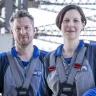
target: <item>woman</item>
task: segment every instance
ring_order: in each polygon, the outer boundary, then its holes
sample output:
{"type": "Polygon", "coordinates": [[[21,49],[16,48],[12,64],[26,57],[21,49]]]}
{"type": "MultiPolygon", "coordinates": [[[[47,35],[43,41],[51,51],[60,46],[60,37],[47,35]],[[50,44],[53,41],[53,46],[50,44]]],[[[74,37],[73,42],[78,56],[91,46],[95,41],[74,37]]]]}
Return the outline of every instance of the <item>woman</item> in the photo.
{"type": "Polygon", "coordinates": [[[85,55],[86,55],[85,52],[88,51],[87,48],[82,40],[79,40],[79,35],[85,26],[87,22],[84,14],[82,10],[79,6],[73,5],[69,5],[65,7],[58,13],[56,20],[56,24],[58,28],[62,31],[63,35],[64,44],[60,45],[57,49],[50,53],[45,57],[45,61],[44,68],[45,66],[44,78],[46,86],[46,95],[43,96],[82,96],[85,91],[89,89],[94,87],[95,86],[94,81],[93,75],[89,64],[88,60],[85,55]]]}

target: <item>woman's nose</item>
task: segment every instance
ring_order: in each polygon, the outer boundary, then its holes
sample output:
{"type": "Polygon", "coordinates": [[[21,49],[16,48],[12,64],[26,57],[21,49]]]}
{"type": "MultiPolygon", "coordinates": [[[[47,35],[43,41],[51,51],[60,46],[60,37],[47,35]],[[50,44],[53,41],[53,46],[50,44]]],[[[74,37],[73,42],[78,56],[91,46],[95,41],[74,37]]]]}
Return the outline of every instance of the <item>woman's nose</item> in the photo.
{"type": "Polygon", "coordinates": [[[74,26],[74,22],[72,21],[71,20],[68,24],[68,26],[74,26]]]}

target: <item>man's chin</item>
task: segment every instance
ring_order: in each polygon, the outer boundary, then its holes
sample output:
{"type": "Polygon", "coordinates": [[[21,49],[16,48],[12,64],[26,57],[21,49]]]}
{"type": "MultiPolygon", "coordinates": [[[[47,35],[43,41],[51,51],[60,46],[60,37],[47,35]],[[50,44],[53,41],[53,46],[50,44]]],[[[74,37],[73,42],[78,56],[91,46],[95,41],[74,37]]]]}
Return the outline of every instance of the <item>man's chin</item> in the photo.
{"type": "Polygon", "coordinates": [[[32,42],[24,42],[20,44],[22,45],[20,46],[27,46],[32,42]]]}
{"type": "Polygon", "coordinates": [[[30,44],[26,42],[27,43],[22,42],[24,43],[19,43],[20,46],[28,46],[30,44]]]}

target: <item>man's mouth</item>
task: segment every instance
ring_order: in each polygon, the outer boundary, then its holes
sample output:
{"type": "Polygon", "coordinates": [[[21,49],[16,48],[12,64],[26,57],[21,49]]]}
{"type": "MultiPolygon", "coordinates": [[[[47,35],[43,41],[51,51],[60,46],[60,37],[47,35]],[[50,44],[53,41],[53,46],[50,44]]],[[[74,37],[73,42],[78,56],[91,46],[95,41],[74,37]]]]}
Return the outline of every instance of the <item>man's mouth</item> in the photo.
{"type": "Polygon", "coordinates": [[[23,36],[20,38],[28,38],[28,36],[23,36]]]}

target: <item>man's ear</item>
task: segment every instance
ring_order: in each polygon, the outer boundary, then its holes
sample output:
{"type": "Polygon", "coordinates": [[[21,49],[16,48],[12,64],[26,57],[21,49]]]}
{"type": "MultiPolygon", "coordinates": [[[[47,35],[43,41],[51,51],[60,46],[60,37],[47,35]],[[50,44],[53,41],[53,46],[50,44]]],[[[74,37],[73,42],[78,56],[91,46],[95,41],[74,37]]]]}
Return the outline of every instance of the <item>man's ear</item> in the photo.
{"type": "Polygon", "coordinates": [[[10,33],[13,38],[14,36],[13,35],[13,31],[11,30],[10,29],[10,33]]]}

